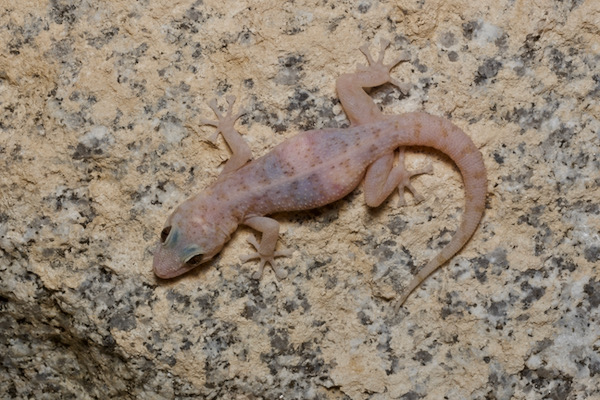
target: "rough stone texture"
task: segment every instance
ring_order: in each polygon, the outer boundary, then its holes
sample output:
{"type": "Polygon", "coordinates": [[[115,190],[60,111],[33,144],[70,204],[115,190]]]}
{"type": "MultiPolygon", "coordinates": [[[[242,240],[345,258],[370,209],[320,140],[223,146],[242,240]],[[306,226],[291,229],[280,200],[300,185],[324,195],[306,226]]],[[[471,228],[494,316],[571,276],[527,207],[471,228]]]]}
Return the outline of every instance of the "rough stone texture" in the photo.
{"type": "Polygon", "coordinates": [[[600,4],[597,0],[481,1],[234,1],[0,1],[0,391],[3,398],[45,398],[418,399],[600,399],[600,121],[600,4]],[[399,208],[396,195],[377,210],[366,209],[360,188],[344,200],[316,211],[282,214],[283,244],[296,250],[292,258],[282,261],[291,274],[280,282],[269,271],[259,283],[250,278],[254,264],[240,264],[238,256],[247,253],[249,229],[241,229],[216,261],[175,281],[159,281],[151,270],[152,251],[165,218],[176,205],[214,180],[229,154],[221,140],[217,149],[206,140],[214,131],[199,124],[200,118],[212,117],[207,99],[235,93],[249,112],[238,125],[258,156],[300,130],[348,125],[335,93],[335,78],[365,60],[357,49],[364,42],[378,43],[380,38],[392,39],[391,53],[408,52],[411,60],[394,69],[394,76],[413,85],[408,96],[388,84],[371,92],[387,113],[421,110],[448,117],[468,133],[482,150],[489,174],[488,209],[478,231],[464,250],[415,292],[398,314],[389,300],[453,234],[462,211],[462,180],[444,155],[417,148],[408,160],[412,166],[434,165],[435,175],[419,177],[415,183],[427,200],[399,208]]]}

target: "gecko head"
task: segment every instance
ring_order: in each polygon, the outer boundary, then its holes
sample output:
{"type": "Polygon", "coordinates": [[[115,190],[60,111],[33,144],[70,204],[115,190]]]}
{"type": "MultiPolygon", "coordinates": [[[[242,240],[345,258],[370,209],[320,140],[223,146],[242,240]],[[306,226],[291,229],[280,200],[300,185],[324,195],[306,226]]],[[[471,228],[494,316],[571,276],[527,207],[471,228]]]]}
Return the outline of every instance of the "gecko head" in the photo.
{"type": "Polygon", "coordinates": [[[192,202],[189,200],[179,206],[167,220],[160,234],[160,241],[155,251],[153,262],[153,268],[156,275],[161,278],[166,279],[178,276],[210,260],[219,253],[225,243],[229,240],[229,236],[215,224],[203,217],[210,214],[201,212],[202,209],[194,208],[192,202]]]}

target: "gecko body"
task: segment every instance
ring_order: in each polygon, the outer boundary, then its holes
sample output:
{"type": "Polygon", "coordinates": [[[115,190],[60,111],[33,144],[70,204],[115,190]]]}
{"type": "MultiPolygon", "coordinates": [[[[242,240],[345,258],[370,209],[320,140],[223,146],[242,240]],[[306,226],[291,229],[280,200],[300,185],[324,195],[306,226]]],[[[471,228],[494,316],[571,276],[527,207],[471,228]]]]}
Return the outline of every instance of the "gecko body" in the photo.
{"type": "Polygon", "coordinates": [[[285,141],[260,158],[250,161],[251,154],[242,138],[233,128],[233,124],[240,114],[232,115],[233,98],[229,98],[230,110],[224,117],[212,102],[211,106],[219,118],[217,122],[205,121],[216,126],[223,134],[233,153],[220,177],[202,192],[181,204],[168,219],[161,233],[161,239],[154,257],[154,271],[160,278],[171,278],[182,274],[214,257],[223,247],[241,223],[262,232],[260,244],[252,235],[249,240],[257,249],[256,253],[242,258],[241,260],[260,259],[259,269],[253,276],[259,279],[266,264],[270,264],[279,278],[285,277],[286,272],[275,263],[274,257],[291,255],[288,250],[276,251],[280,224],[267,216],[277,212],[311,209],[331,203],[347,195],[364,179],[366,204],[377,207],[398,187],[402,193],[405,187],[415,193],[408,179],[417,174],[430,173],[428,169],[412,172],[406,171],[402,163],[394,165],[394,150],[404,146],[425,146],[434,148],[448,155],[459,168],[465,185],[465,208],[461,224],[451,240],[412,280],[399,298],[398,305],[431,273],[460,250],[473,234],[484,211],[487,181],[481,153],[465,133],[447,120],[424,113],[411,113],[395,116],[383,115],[362,88],[376,86],[386,82],[396,83],[389,75],[389,71],[399,60],[389,65],[382,64],[385,42],[379,59],[374,61],[365,48],[360,48],[369,60],[370,66],[354,74],[342,75],[337,82],[340,98],[352,124],[350,128],[314,130],[301,133],[285,141]]]}

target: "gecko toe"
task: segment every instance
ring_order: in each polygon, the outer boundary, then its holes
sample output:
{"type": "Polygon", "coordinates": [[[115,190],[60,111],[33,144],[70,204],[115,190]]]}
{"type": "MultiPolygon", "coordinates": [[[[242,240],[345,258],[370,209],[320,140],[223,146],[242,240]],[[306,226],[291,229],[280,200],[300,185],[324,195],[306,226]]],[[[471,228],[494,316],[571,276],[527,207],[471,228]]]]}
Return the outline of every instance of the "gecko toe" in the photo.
{"type": "MultiPolygon", "coordinates": [[[[258,270],[251,276],[255,279],[259,279],[262,277],[266,264],[269,264],[278,279],[284,279],[289,274],[285,269],[279,266],[275,260],[276,257],[290,257],[294,251],[290,249],[281,249],[283,250],[276,251],[271,254],[262,254],[258,251],[250,254],[240,256],[240,260],[244,263],[248,261],[256,259],[260,260],[259,263],[258,270]]],[[[255,249],[260,250],[260,244],[254,235],[249,235],[247,240],[255,249]]]]}

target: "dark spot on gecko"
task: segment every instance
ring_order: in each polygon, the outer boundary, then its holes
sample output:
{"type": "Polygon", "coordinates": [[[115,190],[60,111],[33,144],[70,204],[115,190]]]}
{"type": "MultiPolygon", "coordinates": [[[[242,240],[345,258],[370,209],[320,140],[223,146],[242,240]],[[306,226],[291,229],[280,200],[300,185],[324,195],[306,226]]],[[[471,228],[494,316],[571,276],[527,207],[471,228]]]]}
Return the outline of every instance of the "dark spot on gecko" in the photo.
{"type": "Polygon", "coordinates": [[[422,131],[422,125],[420,121],[415,121],[414,126],[414,136],[417,140],[421,137],[422,131]]]}

